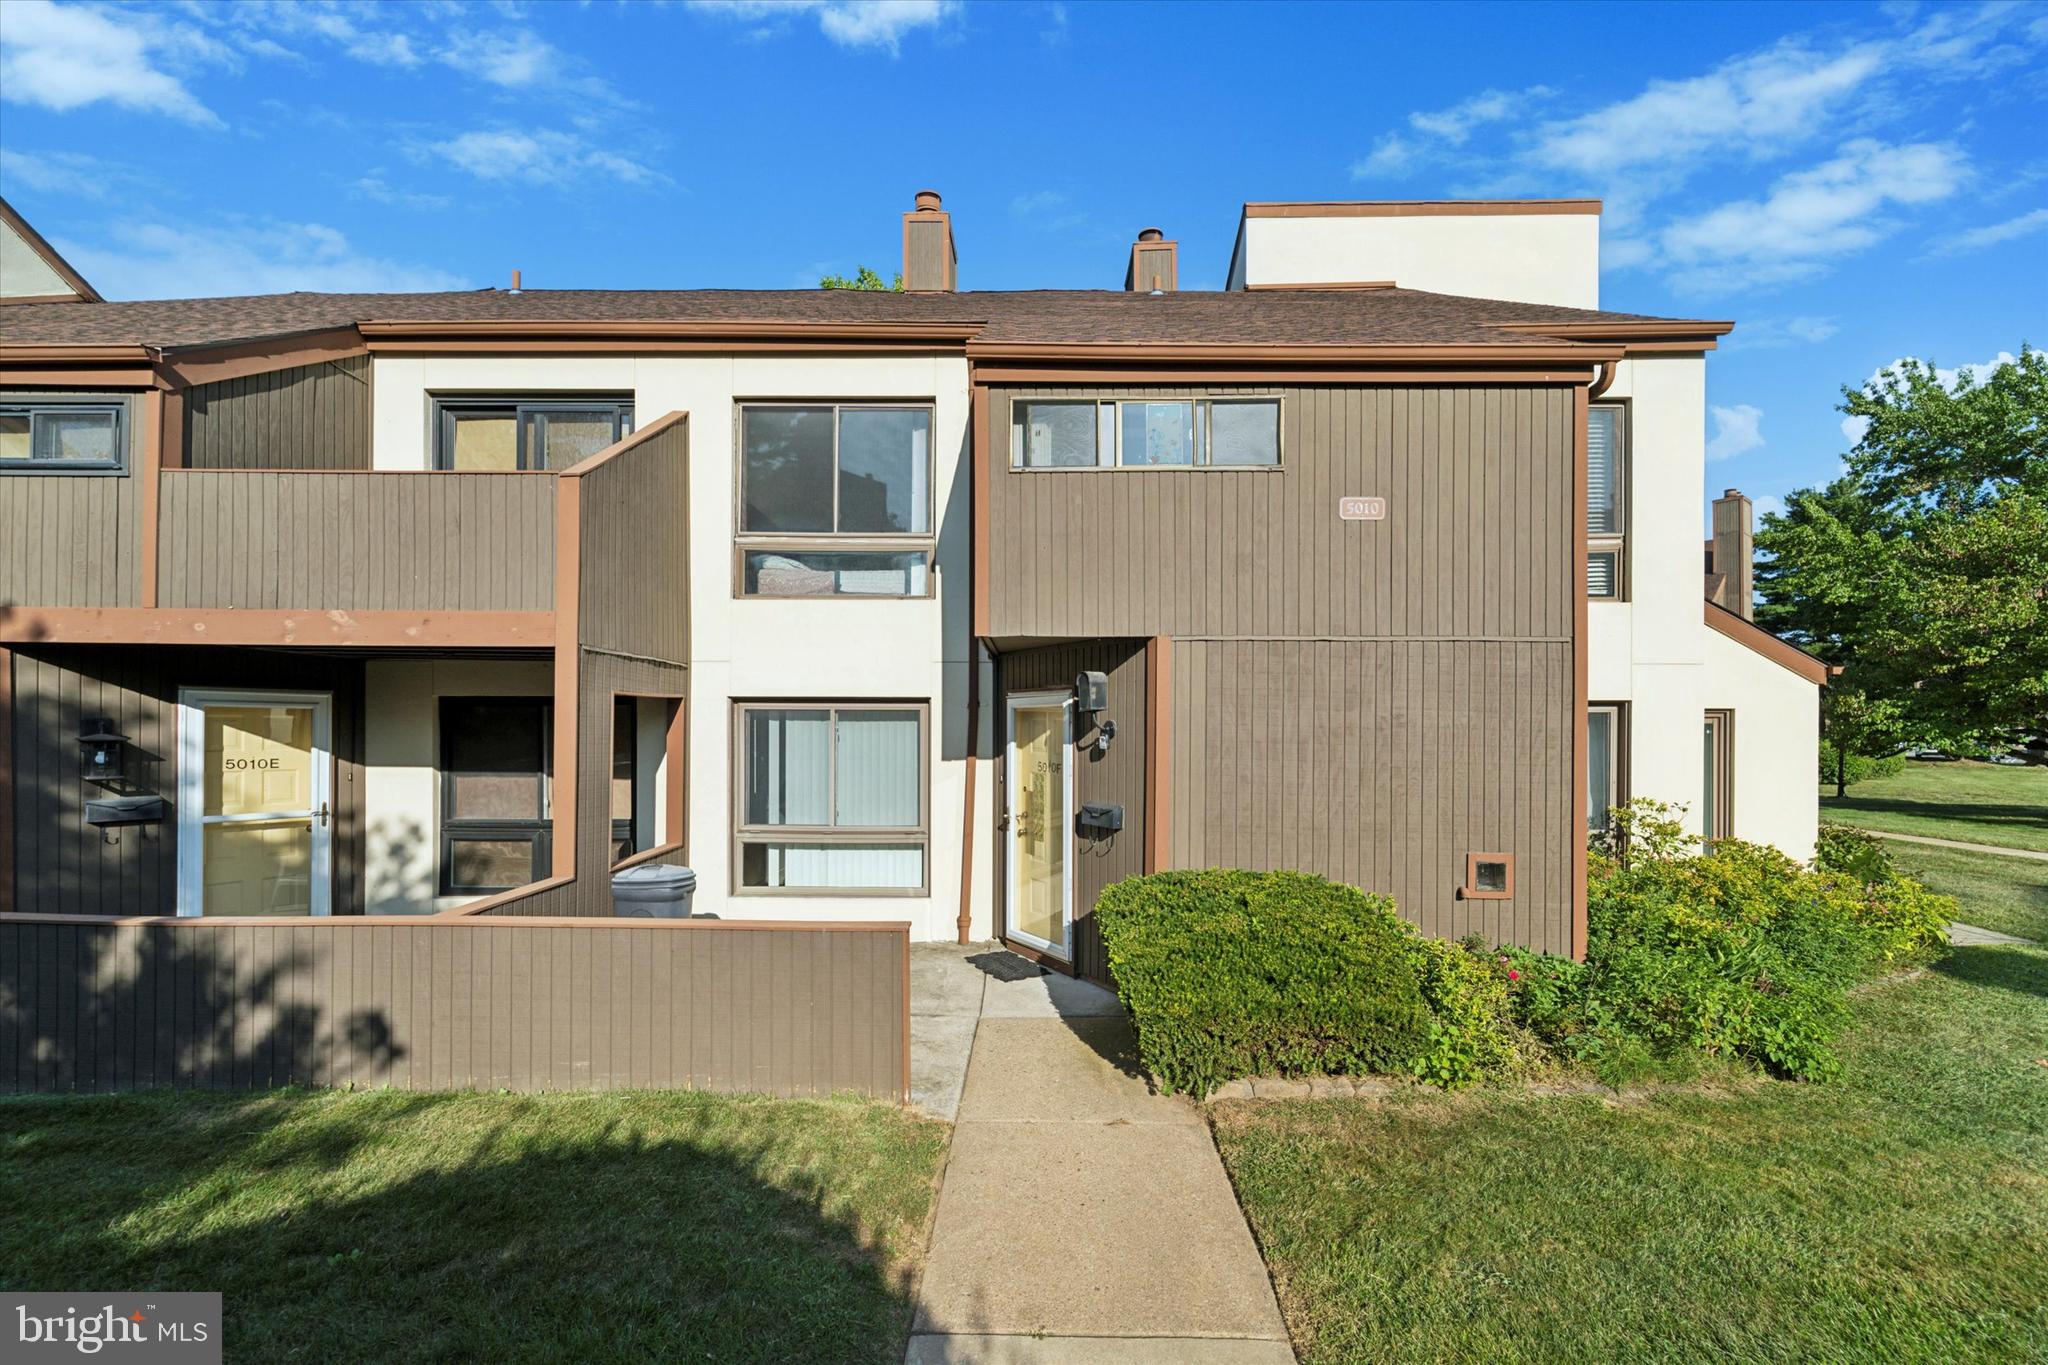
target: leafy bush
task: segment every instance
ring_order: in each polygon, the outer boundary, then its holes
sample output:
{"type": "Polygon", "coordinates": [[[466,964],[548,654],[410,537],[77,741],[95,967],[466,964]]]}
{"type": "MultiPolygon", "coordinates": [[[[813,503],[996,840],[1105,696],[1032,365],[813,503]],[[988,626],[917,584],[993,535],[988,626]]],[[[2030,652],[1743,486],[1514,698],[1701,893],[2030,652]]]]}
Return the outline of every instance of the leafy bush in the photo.
{"type": "MultiPolygon", "coordinates": [[[[1514,950],[1502,950],[1523,975],[1511,995],[1515,1017],[1547,1043],[1614,1078],[1651,1060],[1687,1054],[1740,1058],[1790,1078],[1825,1079],[1840,1069],[1830,1044],[1847,1020],[1846,987],[1877,970],[1939,955],[1956,905],[1894,872],[1880,850],[1874,858],[1845,835],[1830,835],[1814,868],[1803,868],[1775,849],[1724,838],[1706,855],[1686,855],[1668,839],[1623,839],[1623,858],[1590,858],[1587,961],[1581,966],[1514,950]]],[[[1674,822],[1653,803],[1636,802],[1636,831],[1674,822]]]]}
{"type": "Polygon", "coordinates": [[[1877,836],[1848,825],[1825,822],[1819,826],[1814,864],[1816,869],[1822,872],[1852,877],[1866,885],[1894,881],[1898,874],[1885,842],[1877,836]]]}
{"type": "Polygon", "coordinates": [[[1426,1040],[1411,1069],[1420,1079],[1450,1089],[1517,1069],[1521,1059],[1510,1007],[1510,988],[1520,977],[1504,956],[1485,954],[1477,937],[1460,944],[1416,936],[1408,942],[1423,1001],[1430,1014],[1426,1040]]]}
{"type": "Polygon", "coordinates": [[[1095,911],[1113,977],[1137,1028],[1141,1061],[1163,1089],[1205,1096],[1223,1081],[1257,1075],[1357,1074],[1412,1071],[1430,1041],[1430,1021],[1411,958],[1414,941],[1387,899],[1305,873],[1209,870],[1160,872],[1119,882],[1102,893],[1095,911]]]}
{"type": "Polygon", "coordinates": [[[1906,759],[1903,754],[1875,757],[1854,753],[1841,754],[1829,740],[1822,738],[1819,743],[1818,777],[1821,783],[1845,788],[1870,779],[1894,777],[1905,771],[1906,759]]]}

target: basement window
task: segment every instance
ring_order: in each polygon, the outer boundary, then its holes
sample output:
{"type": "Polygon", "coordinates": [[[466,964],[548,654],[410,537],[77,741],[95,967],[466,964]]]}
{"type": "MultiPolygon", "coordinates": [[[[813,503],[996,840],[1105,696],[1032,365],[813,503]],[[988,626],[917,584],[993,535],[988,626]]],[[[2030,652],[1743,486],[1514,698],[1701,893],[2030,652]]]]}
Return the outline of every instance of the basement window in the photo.
{"type": "Polygon", "coordinates": [[[1505,853],[1468,853],[1465,881],[1460,891],[1461,899],[1506,899],[1512,897],[1514,880],[1514,855],[1505,853]]]}
{"type": "Polygon", "coordinates": [[[1625,410],[1618,405],[1594,406],[1588,412],[1587,454],[1588,458],[1587,503],[1587,593],[1588,597],[1620,600],[1626,597],[1626,478],[1629,461],[1625,410]]]}
{"type": "Polygon", "coordinates": [[[1279,467],[1281,460],[1281,402],[1276,397],[1240,399],[1020,400],[1012,406],[1012,467],[1016,469],[1193,468],[1279,467]]]}
{"type": "Polygon", "coordinates": [[[542,399],[503,397],[437,398],[434,403],[435,469],[474,472],[562,471],[605,449],[633,431],[633,402],[623,398],[585,398],[580,396],[542,399]]]}
{"type": "Polygon", "coordinates": [[[0,399],[0,473],[120,473],[125,467],[123,436],[123,404],[115,403],[50,402],[0,399]]]}

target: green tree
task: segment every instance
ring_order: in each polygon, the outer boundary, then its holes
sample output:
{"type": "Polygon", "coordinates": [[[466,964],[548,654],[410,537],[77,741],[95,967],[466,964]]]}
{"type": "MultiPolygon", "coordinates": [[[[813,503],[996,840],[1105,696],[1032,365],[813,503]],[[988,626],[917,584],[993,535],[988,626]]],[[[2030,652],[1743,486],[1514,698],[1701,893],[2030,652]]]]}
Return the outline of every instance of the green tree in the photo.
{"type": "Polygon", "coordinates": [[[1901,707],[1894,701],[1870,698],[1852,686],[1835,685],[1823,693],[1821,764],[1823,780],[1834,782],[1837,797],[1845,796],[1848,785],[1884,771],[1876,761],[1894,753],[1900,746],[1901,707]]]}
{"type": "Polygon", "coordinates": [[[1836,481],[1789,495],[1785,513],[1768,515],[1759,534],[1758,621],[1844,669],[1843,685],[1870,703],[1886,703],[1896,738],[1982,751],[2048,732],[2048,358],[2026,347],[1981,379],[1966,370],[1951,388],[1928,363],[1908,359],[1860,389],[1845,387],[1840,411],[1868,423],[1836,481]]]}
{"type": "Polygon", "coordinates": [[[829,290],[850,290],[874,292],[903,292],[903,278],[900,272],[895,275],[892,282],[885,282],[879,274],[863,264],[852,278],[834,274],[828,274],[821,277],[818,287],[829,290]]]}

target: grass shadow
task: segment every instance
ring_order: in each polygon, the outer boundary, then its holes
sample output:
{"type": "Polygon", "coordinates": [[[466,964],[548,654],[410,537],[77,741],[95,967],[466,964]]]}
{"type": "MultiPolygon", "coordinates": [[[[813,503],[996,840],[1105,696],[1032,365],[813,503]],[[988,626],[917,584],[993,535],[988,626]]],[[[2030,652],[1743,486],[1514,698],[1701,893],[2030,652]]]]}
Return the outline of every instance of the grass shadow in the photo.
{"type": "Polygon", "coordinates": [[[1931,969],[1936,973],[1970,985],[1997,989],[2025,996],[2048,998],[2048,951],[2016,945],[1978,945],[1958,947],[1931,969]]]}
{"type": "MultiPolygon", "coordinates": [[[[223,1292],[227,1358],[278,1360],[900,1360],[911,1308],[908,1267],[848,1198],[903,1141],[884,1106],[796,1105],[659,1093],[532,1097],[379,1093],[348,1096],[285,1092],[262,1095],[156,1095],[0,1101],[0,1171],[15,1194],[0,1248],[0,1287],[32,1290],[98,1284],[223,1292]]],[[[920,1226],[928,1204],[913,1199],[899,1210],[907,1226],[920,1226]]]]}

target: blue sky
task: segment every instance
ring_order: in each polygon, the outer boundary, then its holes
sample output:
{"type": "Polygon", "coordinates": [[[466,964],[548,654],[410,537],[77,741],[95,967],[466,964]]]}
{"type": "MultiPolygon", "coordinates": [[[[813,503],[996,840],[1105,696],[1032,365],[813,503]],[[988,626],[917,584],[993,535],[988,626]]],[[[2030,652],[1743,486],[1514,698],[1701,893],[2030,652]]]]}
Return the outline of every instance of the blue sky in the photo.
{"type": "Polygon", "coordinates": [[[110,296],[503,285],[517,266],[530,287],[795,286],[864,262],[893,271],[912,190],[937,187],[954,213],[965,287],[1116,287],[1135,230],[1156,223],[1181,243],[1183,286],[1220,286],[1242,200],[1597,195],[1604,198],[1602,303],[1615,309],[1735,319],[1742,325],[1709,363],[1710,489],[1736,484],[1768,501],[1831,474],[1845,445],[1835,390],[1909,354],[1953,368],[2043,342],[2048,301],[2048,5],[1195,6],[839,0],[762,3],[70,4],[9,0],[0,4],[0,191],[110,296]]]}

